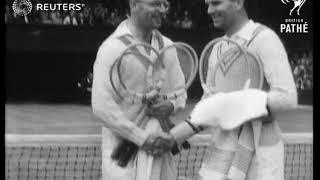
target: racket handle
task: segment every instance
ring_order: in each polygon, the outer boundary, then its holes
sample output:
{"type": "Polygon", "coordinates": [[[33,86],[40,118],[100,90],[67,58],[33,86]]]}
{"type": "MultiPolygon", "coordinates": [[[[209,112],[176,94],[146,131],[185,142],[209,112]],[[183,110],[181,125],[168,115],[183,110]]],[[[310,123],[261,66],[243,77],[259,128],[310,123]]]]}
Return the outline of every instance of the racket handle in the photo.
{"type": "Polygon", "coordinates": [[[117,164],[121,167],[126,167],[128,163],[136,154],[138,150],[138,146],[135,144],[127,140],[123,140],[118,145],[113,151],[111,154],[111,158],[116,161],[118,161],[117,164]]]}
{"type": "Polygon", "coordinates": [[[118,160],[123,152],[125,152],[126,148],[126,146],[130,144],[131,143],[126,140],[121,140],[113,150],[111,154],[111,158],[115,160],[118,160]]]}
{"type": "MultiPolygon", "coordinates": [[[[171,153],[174,155],[178,154],[179,152],[180,154],[180,151],[176,143],[171,150],[171,153]]],[[[185,143],[184,141],[182,145],[183,149],[190,149],[191,146],[188,141],[185,141],[185,143]]]]}
{"type": "MultiPolygon", "coordinates": [[[[126,167],[128,163],[135,155],[138,150],[138,146],[135,144],[127,140],[123,139],[122,139],[113,150],[111,154],[111,158],[114,160],[118,161],[118,165],[121,167],[126,167]]],[[[144,106],[141,110],[136,119],[135,122],[137,126],[140,126],[143,122],[145,116],[146,106],[144,106]]]]}
{"type": "Polygon", "coordinates": [[[188,141],[184,141],[182,144],[182,147],[185,149],[190,149],[191,147],[190,143],[188,141]]]}
{"type": "Polygon", "coordinates": [[[171,153],[174,155],[178,154],[179,152],[180,154],[180,151],[176,143],[171,150],[171,153]]]}
{"type": "Polygon", "coordinates": [[[126,152],[127,153],[123,153],[125,154],[119,158],[121,159],[118,160],[118,165],[121,167],[126,167],[130,160],[134,158],[136,155],[138,151],[138,147],[136,146],[129,146],[131,147],[126,147],[128,148],[126,152]]]}

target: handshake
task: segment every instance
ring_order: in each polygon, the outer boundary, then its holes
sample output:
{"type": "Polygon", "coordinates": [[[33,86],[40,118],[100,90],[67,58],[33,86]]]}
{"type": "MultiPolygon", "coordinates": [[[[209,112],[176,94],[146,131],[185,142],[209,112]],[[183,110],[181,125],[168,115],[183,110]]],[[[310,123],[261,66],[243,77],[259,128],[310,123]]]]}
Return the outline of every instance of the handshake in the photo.
{"type": "MultiPolygon", "coordinates": [[[[140,148],[145,151],[146,151],[147,154],[155,156],[160,156],[168,151],[172,150],[171,151],[174,155],[180,152],[180,151],[177,145],[176,141],[172,135],[164,132],[158,132],[150,134],[144,143],[140,148]]],[[[135,156],[139,149],[137,145],[127,140],[123,140],[114,150],[111,155],[111,158],[116,161],[117,161],[117,164],[121,167],[126,167],[129,161],[135,156]]],[[[191,146],[186,142],[182,144],[183,148],[188,148],[191,146]]]]}
{"type": "Polygon", "coordinates": [[[150,134],[141,148],[142,150],[146,151],[147,154],[155,156],[160,156],[168,151],[172,151],[173,154],[175,154],[179,152],[179,151],[175,138],[171,134],[163,132],[156,132],[151,134],[150,134]]]}
{"type": "MultiPolygon", "coordinates": [[[[147,154],[155,156],[159,156],[169,151],[174,155],[180,152],[179,148],[173,135],[169,134],[170,129],[174,127],[174,124],[169,121],[168,117],[173,110],[173,104],[169,101],[163,101],[159,102],[152,102],[156,104],[150,104],[145,114],[148,116],[154,117],[159,120],[161,127],[164,132],[156,132],[149,135],[140,149],[144,150],[147,154]]],[[[139,147],[135,144],[127,140],[123,140],[116,146],[111,155],[111,158],[116,161],[119,166],[125,167],[131,159],[135,156],[138,151],[139,147]]],[[[182,145],[183,148],[186,149],[190,148],[190,144],[186,141],[182,145]]]]}

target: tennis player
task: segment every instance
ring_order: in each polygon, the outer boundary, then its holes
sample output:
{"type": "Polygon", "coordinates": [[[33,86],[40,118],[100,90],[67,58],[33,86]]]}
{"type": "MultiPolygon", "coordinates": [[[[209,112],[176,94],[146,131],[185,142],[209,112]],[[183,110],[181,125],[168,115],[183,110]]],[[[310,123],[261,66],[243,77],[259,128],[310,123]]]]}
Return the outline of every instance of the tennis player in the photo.
{"type": "MultiPolygon", "coordinates": [[[[297,94],[295,85],[287,54],[283,45],[276,33],[266,26],[256,22],[249,18],[244,5],[251,2],[244,0],[204,0],[208,7],[208,14],[212,19],[215,28],[223,30],[226,33],[224,37],[232,39],[256,54],[262,61],[265,80],[263,88],[267,93],[267,106],[271,114],[274,114],[278,111],[294,108],[297,104],[297,94]]],[[[277,119],[269,118],[261,118],[262,125],[258,149],[256,150],[245,178],[249,180],[268,180],[266,179],[280,180],[284,180],[284,144],[281,138],[281,131],[278,125],[277,119]]],[[[215,62],[219,53],[223,53],[223,46],[221,51],[217,51],[217,49],[213,49],[210,60],[211,64],[215,62]]],[[[226,139],[234,133],[221,130],[218,134],[218,139],[226,139]]],[[[208,74],[208,79],[210,82],[210,68],[208,74]]],[[[226,45],[224,49],[229,49],[226,45]]]]}
{"type": "MultiPolygon", "coordinates": [[[[201,167],[200,173],[205,179],[270,180],[284,180],[284,144],[281,137],[281,131],[278,124],[277,119],[270,117],[280,111],[296,107],[297,103],[297,92],[285,49],[277,34],[269,28],[261,24],[254,21],[248,17],[245,7],[245,0],[204,0],[208,7],[208,14],[212,19],[215,28],[223,30],[225,33],[224,38],[229,38],[257,55],[261,59],[263,66],[264,78],[263,91],[266,93],[265,106],[269,113],[270,118],[257,118],[265,112],[260,108],[264,98],[263,93],[249,92],[252,90],[240,90],[236,92],[227,94],[204,94],[204,99],[208,97],[212,103],[203,102],[211,107],[206,111],[207,115],[191,115],[191,119],[177,126],[171,130],[171,133],[178,143],[184,140],[191,135],[201,130],[202,125],[215,127],[214,133],[214,146],[211,150],[211,155],[212,161],[201,167]],[[242,124],[241,128],[222,128],[225,127],[231,127],[234,119],[233,126],[242,124]],[[243,117],[252,118],[255,120],[249,123],[245,123],[248,119],[243,117]],[[262,100],[250,105],[252,99],[262,100]],[[216,112],[215,118],[207,118],[216,112]],[[238,121],[233,118],[240,118],[240,114],[243,119],[238,121]],[[239,144],[242,139],[245,144],[239,144]],[[256,114],[256,118],[249,115],[256,114]],[[260,123],[260,128],[255,127],[260,123]],[[247,140],[251,138],[253,143],[247,140]],[[226,113],[221,115],[221,111],[226,113]],[[250,113],[250,109],[254,111],[250,113]]],[[[207,79],[207,83],[209,86],[214,76],[212,69],[216,64],[219,58],[230,48],[228,43],[218,43],[212,49],[209,61],[207,79]]]]}
{"type": "MultiPolygon", "coordinates": [[[[141,108],[142,104],[129,104],[119,98],[112,88],[109,78],[109,71],[112,65],[125,49],[130,45],[137,43],[146,43],[158,50],[173,43],[170,39],[164,36],[156,29],[160,27],[163,18],[168,8],[168,2],[165,0],[129,0],[130,10],[130,15],[127,19],[120,23],[116,30],[99,47],[93,69],[92,102],[93,113],[103,122],[102,133],[102,179],[107,180],[172,180],[177,177],[177,171],[171,153],[167,152],[159,156],[155,156],[152,165],[147,163],[148,156],[160,154],[156,149],[153,143],[157,136],[166,138],[167,134],[163,133],[158,121],[154,121],[156,117],[165,118],[185,107],[187,96],[186,92],[181,96],[174,100],[166,100],[160,101],[150,106],[147,112],[149,117],[145,118],[155,117],[147,123],[145,129],[139,127],[133,122],[137,117],[141,108]],[[114,161],[110,157],[113,150],[119,141],[119,137],[128,140],[140,147],[136,157],[130,161],[126,167],[121,167],[114,161]],[[151,174],[146,172],[151,168],[151,174]]],[[[179,64],[176,53],[165,53],[165,79],[163,87],[160,92],[164,93],[169,92],[185,85],[185,79],[179,64]]],[[[136,92],[146,91],[150,85],[145,82],[147,69],[149,67],[134,61],[126,68],[126,73],[123,77],[129,88],[138,91],[136,92]]],[[[156,53],[141,48],[141,53],[146,54],[152,59],[156,59],[156,53]]],[[[157,74],[158,68],[156,64],[153,68],[154,73],[157,74]]]]}

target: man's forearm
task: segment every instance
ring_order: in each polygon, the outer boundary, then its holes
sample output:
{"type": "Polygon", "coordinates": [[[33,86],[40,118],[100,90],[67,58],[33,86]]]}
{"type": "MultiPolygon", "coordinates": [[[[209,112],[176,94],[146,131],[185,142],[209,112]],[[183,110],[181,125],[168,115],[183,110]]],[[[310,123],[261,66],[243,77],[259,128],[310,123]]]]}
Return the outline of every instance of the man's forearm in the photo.
{"type": "Polygon", "coordinates": [[[144,129],[140,128],[133,122],[129,120],[123,115],[121,115],[121,112],[114,110],[110,109],[107,111],[96,106],[95,106],[93,102],[93,110],[94,114],[98,116],[100,121],[102,122],[103,126],[107,127],[111,131],[117,135],[121,137],[130,141],[139,146],[142,146],[148,135],[148,134],[144,129]],[[108,112],[110,111],[114,111],[112,113],[108,112]]]}
{"type": "Polygon", "coordinates": [[[279,111],[291,109],[296,107],[297,105],[297,95],[296,91],[292,90],[291,92],[274,90],[268,93],[268,98],[267,102],[270,112],[274,112],[279,111]]]}
{"type": "Polygon", "coordinates": [[[173,128],[170,131],[170,133],[174,138],[179,145],[183,143],[186,140],[192,136],[196,133],[192,128],[187,122],[183,122],[177,125],[173,128]]]}

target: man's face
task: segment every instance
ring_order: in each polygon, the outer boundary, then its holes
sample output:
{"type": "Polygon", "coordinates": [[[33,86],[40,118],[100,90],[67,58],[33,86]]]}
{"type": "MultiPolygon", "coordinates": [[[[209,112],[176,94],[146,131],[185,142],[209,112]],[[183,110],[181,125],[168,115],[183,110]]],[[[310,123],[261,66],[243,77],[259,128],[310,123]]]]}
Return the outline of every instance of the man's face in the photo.
{"type": "Polygon", "coordinates": [[[234,20],[236,8],[235,9],[235,4],[234,0],[205,0],[205,2],[208,6],[208,15],[212,18],[213,22],[215,28],[219,29],[226,30],[231,26],[234,20]]]}
{"type": "Polygon", "coordinates": [[[169,3],[165,0],[135,0],[136,6],[136,14],[140,22],[140,23],[149,28],[155,29],[153,28],[158,28],[161,26],[162,20],[165,16],[166,12],[167,12],[169,7],[169,3]]]}

